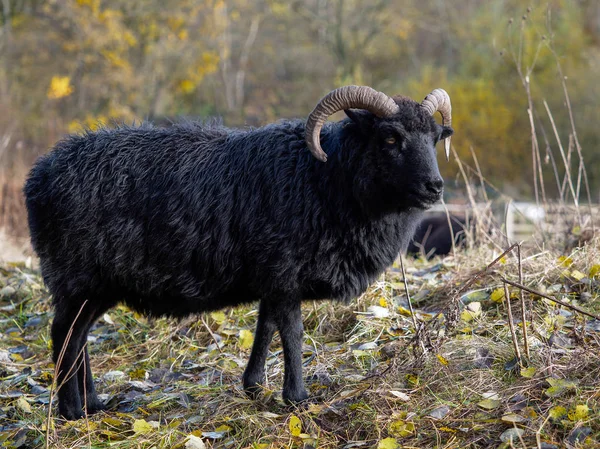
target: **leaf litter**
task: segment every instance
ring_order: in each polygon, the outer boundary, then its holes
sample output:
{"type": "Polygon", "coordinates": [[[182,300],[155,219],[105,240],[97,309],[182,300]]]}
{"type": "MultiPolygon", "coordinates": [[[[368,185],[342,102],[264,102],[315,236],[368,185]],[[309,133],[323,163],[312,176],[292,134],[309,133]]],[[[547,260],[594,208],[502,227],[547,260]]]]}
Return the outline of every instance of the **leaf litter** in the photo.
{"type": "MultiPolygon", "coordinates": [[[[499,254],[481,247],[477,252],[428,262],[421,260],[407,262],[407,279],[403,279],[398,266],[391,267],[363,296],[348,306],[326,302],[304,305],[305,343],[303,350],[305,374],[313,401],[299,408],[286,405],[280,397],[283,369],[281,343],[276,337],[267,361],[267,380],[260,398],[254,402],[243,394],[240,381],[252,343],[257,314],[253,307],[219,311],[179,321],[145,318],[121,306],[110,311],[93,326],[88,343],[98,391],[110,410],[70,424],[47,414],[54,373],[50,357],[49,325],[52,317],[50,299],[37,272],[20,263],[0,267],[0,446],[10,448],[45,447],[47,428],[50,447],[142,447],[198,449],[224,447],[266,448],[271,447],[430,447],[451,443],[474,448],[493,442],[498,447],[537,446],[535,430],[539,429],[542,448],[586,443],[600,439],[600,398],[596,392],[600,369],[600,322],[533,294],[526,293],[526,322],[532,358],[515,362],[502,279],[518,280],[515,260],[510,255],[472,283],[473,276],[499,254]],[[413,320],[404,290],[409,288],[420,337],[416,340],[413,320]],[[459,290],[470,281],[469,290],[459,290]]],[[[562,258],[549,252],[529,256],[523,268],[526,286],[596,314],[600,313],[600,249],[597,241],[562,258]]],[[[523,325],[516,287],[508,289],[513,305],[513,318],[519,345],[523,345],[523,325]]]]}

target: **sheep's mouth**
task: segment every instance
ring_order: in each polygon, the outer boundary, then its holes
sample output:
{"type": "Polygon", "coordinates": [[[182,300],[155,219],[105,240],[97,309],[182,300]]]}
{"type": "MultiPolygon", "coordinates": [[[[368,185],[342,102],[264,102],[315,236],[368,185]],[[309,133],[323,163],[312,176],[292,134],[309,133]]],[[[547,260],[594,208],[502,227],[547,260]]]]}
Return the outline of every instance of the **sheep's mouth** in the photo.
{"type": "Polygon", "coordinates": [[[441,199],[441,193],[437,194],[421,190],[414,190],[409,193],[413,202],[414,206],[423,209],[428,209],[441,199]]]}

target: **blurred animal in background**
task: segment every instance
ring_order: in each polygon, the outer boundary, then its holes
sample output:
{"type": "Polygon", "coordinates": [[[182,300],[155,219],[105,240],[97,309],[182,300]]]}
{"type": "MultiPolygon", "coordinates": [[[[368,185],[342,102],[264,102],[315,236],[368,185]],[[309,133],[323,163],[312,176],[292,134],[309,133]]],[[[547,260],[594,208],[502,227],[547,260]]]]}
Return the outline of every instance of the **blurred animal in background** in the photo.
{"type": "Polygon", "coordinates": [[[466,239],[467,222],[464,217],[453,215],[448,215],[444,212],[427,213],[419,225],[407,250],[408,254],[420,255],[426,258],[430,258],[434,256],[443,256],[451,253],[453,249],[453,240],[454,242],[454,248],[460,248],[464,246],[466,239]]]}

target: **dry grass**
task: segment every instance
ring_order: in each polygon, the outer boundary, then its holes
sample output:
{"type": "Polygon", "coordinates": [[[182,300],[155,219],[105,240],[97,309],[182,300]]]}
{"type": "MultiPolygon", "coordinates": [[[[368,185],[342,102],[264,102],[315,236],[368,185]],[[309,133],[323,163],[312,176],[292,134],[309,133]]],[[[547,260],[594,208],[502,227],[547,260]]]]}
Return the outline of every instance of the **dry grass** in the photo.
{"type": "MultiPolygon", "coordinates": [[[[280,399],[283,365],[279,340],[274,341],[268,363],[268,380],[262,400],[249,401],[241,391],[240,380],[249,351],[241,330],[253,331],[257,313],[251,306],[203,316],[203,321],[193,318],[177,322],[165,319],[150,321],[122,307],[113,310],[92,330],[89,347],[99,390],[109,400],[112,410],[71,424],[53,417],[49,430],[50,440],[46,442],[48,390],[54,369],[49,362],[49,300],[37,274],[21,266],[10,266],[0,271],[0,289],[9,284],[16,291],[0,299],[1,313],[0,368],[0,441],[8,447],[111,447],[183,447],[190,433],[200,437],[207,447],[375,447],[390,438],[403,447],[511,447],[500,436],[513,427],[524,430],[512,447],[542,447],[543,442],[565,448],[578,432],[588,433],[579,447],[592,447],[600,437],[600,397],[597,386],[600,370],[600,323],[533,295],[525,294],[530,359],[522,351],[523,367],[516,363],[505,301],[491,299],[506,279],[519,282],[518,258],[512,251],[474,281],[474,275],[500,254],[497,250],[481,247],[445,260],[407,261],[408,290],[413,300],[421,343],[417,344],[399,266],[392,267],[367,293],[349,306],[327,303],[305,305],[305,376],[314,401],[299,410],[284,404],[280,399]],[[300,436],[293,436],[289,425],[295,415],[301,422],[300,436]],[[373,316],[371,306],[383,307],[389,316],[373,316]],[[105,374],[116,370],[124,374],[115,380],[105,374]]],[[[598,268],[600,261],[600,242],[596,240],[565,255],[550,251],[533,251],[523,255],[523,284],[598,315],[600,311],[598,268]]],[[[518,344],[522,349],[523,339],[519,292],[510,288],[518,344]]]]}

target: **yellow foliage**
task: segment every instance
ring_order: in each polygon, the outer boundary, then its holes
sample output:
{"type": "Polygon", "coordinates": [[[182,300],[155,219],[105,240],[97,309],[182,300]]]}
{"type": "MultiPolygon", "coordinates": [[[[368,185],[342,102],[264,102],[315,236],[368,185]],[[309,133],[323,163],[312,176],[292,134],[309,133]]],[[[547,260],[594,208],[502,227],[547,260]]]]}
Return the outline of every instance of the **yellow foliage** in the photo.
{"type": "Polygon", "coordinates": [[[59,99],[68,96],[73,92],[73,88],[70,83],[70,77],[66,76],[62,77],[60,76],[53,76],[51,80],[49,88],[47,92],[47,97],[51,99],[59,99]]]}

